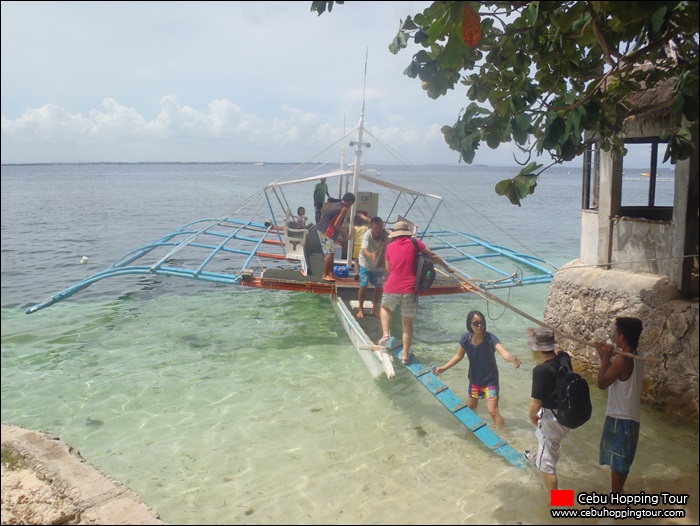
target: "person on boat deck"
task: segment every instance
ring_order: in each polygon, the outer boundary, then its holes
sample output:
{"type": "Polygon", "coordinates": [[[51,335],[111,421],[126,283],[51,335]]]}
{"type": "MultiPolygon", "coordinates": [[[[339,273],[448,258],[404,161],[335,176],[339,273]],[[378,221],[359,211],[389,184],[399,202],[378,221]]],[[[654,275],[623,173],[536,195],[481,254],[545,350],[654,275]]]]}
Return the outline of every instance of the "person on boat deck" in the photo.
{"type": "Polygon", "coordinates": [[[354,216],[353,237],[353,253],[354,275],[354,280],[359,280],[360,269],[359,258],[363,236],[369,230],[370,220],[365,211],[360,211],[354,216]]]}
{"type": "Polygon", "coordinates": [[[520,368],[521,362],[517,357],[510,354],[495,335],[487,331],[484,315],[479,311],[473,310],[468,313],[466,320],[467,332],[462,335],[457,353],[444,365],[436,369],[435,373],[440,374],[460,362],[467,355],[469,362],[469,399],[468,404],[470,409],[476,410],[479,399],[486,399],[488,411],[496,425],[501,426],[506,425],[498,409],[499,389],[499,374],[495,356],[496,351],[507,361],[513,363],[516,368],[520,368]]]}
{"type": "Polygon", "coordinates": [[[555,415],[558,405],[556,391],[556,377],[552,364],[547,364],[551,359],[566,363],[573,370],[569,354],[560,349],[552,330],[544,328],[529,329],[528,344],[532,350],[537,351],[541,356],[542,362],[534,368],[532,373],[531,402],[528,415],[530,420],[537,428],[535,433],[538,441],[538,448],[533,456],[528,449],[524,453],[526,458],[541,472],[546,489],[551,491],[558,489],[558,481],[556,473],[556,465],[559,459],[560,442],[566,437],[570,430],[558,422],[555,415]]]}
{"type": "Polygon", "coordinates": [[[326,199],[326,197],[330,198],[328,187],[326,183],[326,178],[322,178],[315,186],[313,194],[313,200],[315,208],[315,218],[317,225],[321,218],[322,213],[323,205],[326,199]]]}
{"type": "Polygon", "coordinates": [[[297,211],[296,226],[296,228],[301,229],[305,229],[309,227],[308,223],[307,222],[307,218],[305,215],[305,208],[303,207],[299,207],[297,211]]]}
{"type": "MultiPolygon", "coordinates": [[[[614,346],[596,342],[595,348],[601,360],[598,375],[597,384],[600,389],[608,389],[608,396],[605,421],[599,448],[599,464],[611,466],[611,493],[622,493],[631,466],[634,460],[639,436],[641,395],[644,371],[643,361],[619,354],[612,360],[614,346]]],[[[643,326],[641,319],[631,317],[616,317],[611,338],[623,352],[633,355],[638,355],[637,350],[643,326]]]]}
{"type": "Polygon", "coordinates": [[[334,259],[339,237],[345,242],[348,238],[348,233],[342,225],[349,208],[351,208],[356,199],[354,193],[346,193],[343,197],[341,201],[332,204],[322,215],[320,220],[317,225],[317,230],[321,244],[325,253],[324,268],[322,279],[325,281],[335,281],[334,270],[334,259]]]}
{"type": "MultiPolygon", "coordinates": [[[[389,236],[392,240],[386,248],[385,266],[388,276],[384,288],[381,309],[381,322],[383,335],[377,344],[384,347],[391,337],[390,331],[392,312],[397,306],[401,306],[403,333],[402,340],[403,344],[402,357],[402,363],[408,364],[410,357],[410,349],[414,336],[413,319],[417,315],[418,297],[415,293],[416,267],[417,252],[411,240],[413,234],[405,221],[398,221],[389,236]]],[[[456,272],[443,259],[431,250],[420,240],[416,239],[419,251],[451,273],[456,272]]]]}
{"type": "Polygon", "coordinates": [[[364,318],[364,302],[366,290],[370,282],[374,287],[374,291],[372,312],[373,316],[381,317],[380,306],[383,290],[386,248],[389,242],[388,234],[385,229],[383,220],[379,217],[373,217],[370,221],[370,228],[362,237],[359,259],[360,271],[360,287],[358,291],[358,298],[359,308],[357,318],[364,318]]]}

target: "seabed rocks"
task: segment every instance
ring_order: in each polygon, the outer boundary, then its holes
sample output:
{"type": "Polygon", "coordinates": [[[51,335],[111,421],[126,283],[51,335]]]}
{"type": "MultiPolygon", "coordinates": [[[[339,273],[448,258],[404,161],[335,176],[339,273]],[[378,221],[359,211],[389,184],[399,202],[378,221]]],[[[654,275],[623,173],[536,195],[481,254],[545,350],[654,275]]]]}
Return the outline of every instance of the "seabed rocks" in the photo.
{"type": "Polygon", "coordinates": [[[83,459],[79,452],[50,433],[29,430],[9,424],[2,423],[2,524],[109,524],[158,525],[167,524],[130,489],[107,475],[83,459]]]}

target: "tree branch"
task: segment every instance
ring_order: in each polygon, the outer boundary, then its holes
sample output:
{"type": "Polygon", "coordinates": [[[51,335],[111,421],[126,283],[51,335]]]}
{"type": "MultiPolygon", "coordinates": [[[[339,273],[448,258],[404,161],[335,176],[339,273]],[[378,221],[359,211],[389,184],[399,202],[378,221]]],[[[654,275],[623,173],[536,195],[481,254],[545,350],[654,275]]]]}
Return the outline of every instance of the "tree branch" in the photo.
{"type": "Polygon", "coordinates": [[[613,66],[616,64],[611,57],[615,56],[618,60],[620,57],[619,53],[610,46],[597,23],[595,11],[590,1],[586,1],[585,4],[588,11],[591,17],[591,22],[596,39],[603,50],[606,57],[606,62],[613,66]]]}

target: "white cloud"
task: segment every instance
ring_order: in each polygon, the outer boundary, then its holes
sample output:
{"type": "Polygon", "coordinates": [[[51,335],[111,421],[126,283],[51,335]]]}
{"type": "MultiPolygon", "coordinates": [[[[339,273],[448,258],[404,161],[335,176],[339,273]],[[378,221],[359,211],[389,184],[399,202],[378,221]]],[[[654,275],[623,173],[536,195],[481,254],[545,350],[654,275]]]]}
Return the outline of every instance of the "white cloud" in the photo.
{"type": "MultiPolygon", "coordinates": [[[[308,157],[310,152],[322,149],[344,134],[341,126],[322,121],[316,114],[286,105],[281,106],[275,117],[268,121],[246,113],[238,105],[226,100],[215,100],[203,111],[180,102],[174,95],[162,97],[159,111],[151,121],[134,109],[121,104],[113,98],[105,98],[100,109],[90,110],[87,115],[69,112],[53,104],[30,110],[13,120],[2,117],[3,162],[102,162],[203,161],[248,161],[264,159],[270,162],[296,162],[308,157]],[[24,158],[22,154],[24,144],[63,146],[64,155],[58,159],[48,159],[34,149],[24,158]],[[109,157],[94,157],[110,150],[109,157]],[[206,150],[198,150],[206,142],[206,150]],[[216,158],[204,158],[205,153],[216,158]]],[[[376,137],[398,149],[410,149],[417,144],[417,150],[426,154],[427,147],[445,149],[438,124],[421,129],[405,124],[384,128],[377,126],[367,127],[376,137]]],[[[60,151],[50,147],[52,154],[60,151]]]]}
{"type": "MultiPolygon", "coordinates": [[[[348,2],[319,17],[310,11],[311,1],[291,2],[2,2],[2,163],[61,162],[253,161],[292,162],[307,160],[342,136],[344,118],[347,130],[357,125],[361,105],[366,51],[369,55],[366,85],[366,124],[373,134],[417,164],[432,163],[457,164],[459,156],[445,145],[440,128],[455,121],[467,99],[460,87],[437,100],[428,99],[417,80],[402,75],[414,51],[406,50],[395,57],[387,50],[401,19],[424,9],[431,2],[348,2]]],[[[494,151],[483,145],[475,158],[475,164],[515,165],[508,145],[494,151]]],[[[367,153],[366,162],[393,162],[389,157],[376,158],[373,150],[367,153]]]]}

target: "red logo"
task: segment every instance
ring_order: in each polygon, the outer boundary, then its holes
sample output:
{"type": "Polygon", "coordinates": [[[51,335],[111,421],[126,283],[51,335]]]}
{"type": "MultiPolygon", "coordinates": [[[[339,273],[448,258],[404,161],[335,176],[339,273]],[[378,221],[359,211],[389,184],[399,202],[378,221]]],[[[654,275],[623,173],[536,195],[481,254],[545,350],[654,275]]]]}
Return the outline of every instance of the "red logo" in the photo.
{"type": "Polygon", "coordinates": [[[550,506],[555,507],[574,506],[575,501],[574,490],[551,490],[550,495],[550,506]]]}

